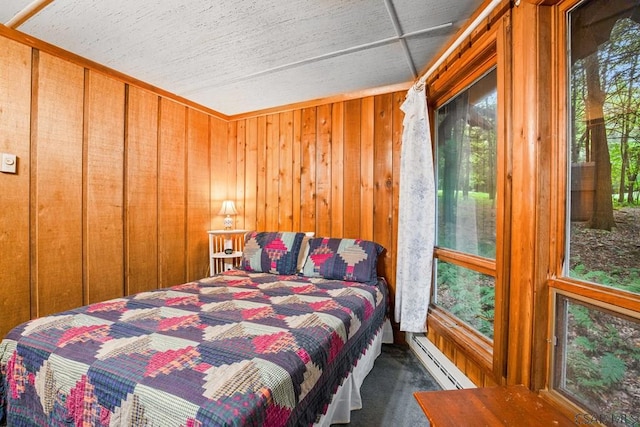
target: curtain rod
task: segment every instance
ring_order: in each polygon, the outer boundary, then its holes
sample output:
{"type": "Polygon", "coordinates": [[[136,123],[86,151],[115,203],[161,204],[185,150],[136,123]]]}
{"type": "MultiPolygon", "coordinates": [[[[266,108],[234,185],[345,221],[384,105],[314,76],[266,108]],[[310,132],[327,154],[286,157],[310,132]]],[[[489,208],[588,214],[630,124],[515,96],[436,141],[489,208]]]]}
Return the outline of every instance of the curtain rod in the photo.
{"type": "Polygon", "coordinates": [[[490,4],[483,10],[463,32],[449,47],[439,58],[418,80],[415,85],[416,87],[420,87],[424,85],[427,79],[445,60],[455,49],[459,47],[462,43],[479,25],[503,0],[492,0],[490,4]]]}
{"type": "Polygon", "coordinates": [[[49,4],[53,2],[53,0],[35,0],[25,7],[13,16],[5,25],[9,28],[16,29],[25,22],[32,17],[49,4]]]}

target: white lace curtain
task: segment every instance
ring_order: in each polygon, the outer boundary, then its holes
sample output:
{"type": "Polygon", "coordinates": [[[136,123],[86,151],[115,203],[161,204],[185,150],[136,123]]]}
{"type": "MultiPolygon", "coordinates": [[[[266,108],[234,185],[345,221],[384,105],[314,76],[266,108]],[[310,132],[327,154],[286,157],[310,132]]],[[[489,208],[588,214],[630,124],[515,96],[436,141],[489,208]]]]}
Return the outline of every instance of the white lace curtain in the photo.
{"type": "Polygon", "coordinates": [[[401,107],[404,114],[400,167],[399,204],[395,307],[395,320],[400,323],[400,331],[415,332],[426,332],[426,318],[430,299],[435,231],[435,189],[431,135],[427,112],[427,101],[424,91],[413,86],[408,92],[406,99],[401,107]]]}

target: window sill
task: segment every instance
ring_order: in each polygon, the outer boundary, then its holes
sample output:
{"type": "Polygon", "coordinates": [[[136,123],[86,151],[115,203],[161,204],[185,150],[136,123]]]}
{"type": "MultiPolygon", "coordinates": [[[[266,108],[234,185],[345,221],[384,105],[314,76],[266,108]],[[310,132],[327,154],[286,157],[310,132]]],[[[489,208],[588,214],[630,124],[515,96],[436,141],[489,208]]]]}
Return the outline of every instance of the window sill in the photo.
{"type": "Polygon", "coordinates": [[[484,369],[489,373],[493,372],[493,342],[487,338],[479,334],[468,326],[444,310],[435,306],[431,306],[429,310],[429,315],[427,319],[428,327],[444,337],[450,340],[458,347],[463,350],[466,357],[472,360],[484,369]]]}

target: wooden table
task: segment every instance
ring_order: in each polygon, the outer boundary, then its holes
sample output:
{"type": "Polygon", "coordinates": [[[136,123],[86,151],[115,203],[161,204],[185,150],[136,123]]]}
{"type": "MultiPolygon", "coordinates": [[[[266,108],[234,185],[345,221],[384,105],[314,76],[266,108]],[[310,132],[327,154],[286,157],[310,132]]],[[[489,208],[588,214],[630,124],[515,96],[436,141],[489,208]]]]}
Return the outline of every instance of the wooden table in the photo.
{"type": "Polygon", "coordinates": [[[429,391],[415,392],[414,396],[429,420],[433,427],[470,425],[480,426],[575,426],[574,421],[524,386],[518,385],[455,390],[429,391]]]}

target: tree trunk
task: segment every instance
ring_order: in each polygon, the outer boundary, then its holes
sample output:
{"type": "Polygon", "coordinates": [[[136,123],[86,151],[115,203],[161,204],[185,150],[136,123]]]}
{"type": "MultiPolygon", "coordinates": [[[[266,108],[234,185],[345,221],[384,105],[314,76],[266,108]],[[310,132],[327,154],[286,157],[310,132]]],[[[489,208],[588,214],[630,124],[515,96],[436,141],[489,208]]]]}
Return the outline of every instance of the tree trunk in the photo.
{"type": "Polygon", "coordinates": [[[592,150],[592,158],[595,163],[595,188],[593,212],[588,227],[595,229],[611,230],[615,225],[613,213],[611,167],[610,156],[607,141],[603,108],[605,95],[601,88],[599,66],[599,61],[596,52],[585,59],[587,87],[587,108],[588,132],[592,150]]]}
{"type": "MultiPolygon", "coordinates": [[[[627,166],[629,161],[628,154],[628,131],[624,130],[621,137],[620,146],[621,155],[620,176],[620,181],[618,198],[618,202],[620,203],[624,202],[624,195],[626,187],[625,182],[627,171],[627,166]]],[[[626,119],[623,124],[626,125],[626,119]]]]}
{"type": "MultiPolygon", "coordinates": [[[[627,178],[627,172],[629,169],[629,137],[635,121],[635,115],[628,113],[633,111],[634,89],[633,82],[636,78],[637,59],[632,64],[629,73],[625,103],[622,110],[627,113],[622,115],[622,132],[620,141],[621,159],[620,184],[619,189],[619,196],[618,200],[621,204],[624,200],[624,192],[627,187],[625,184],[625,178],[627,178]]],[[[630,182],[628,187],[633,188],[633,182],[630,182]]],[[[633,196],[631,191],[631,196],[633,196]]]]}

